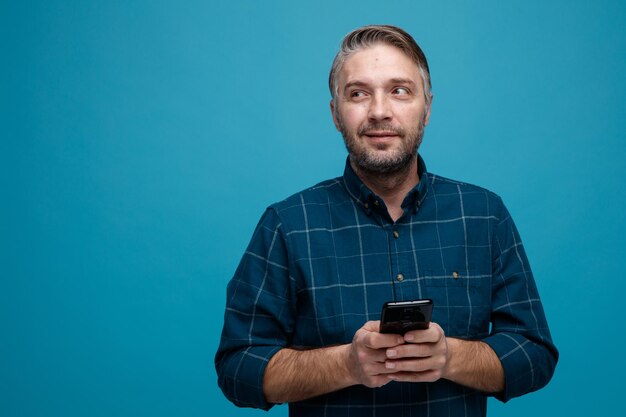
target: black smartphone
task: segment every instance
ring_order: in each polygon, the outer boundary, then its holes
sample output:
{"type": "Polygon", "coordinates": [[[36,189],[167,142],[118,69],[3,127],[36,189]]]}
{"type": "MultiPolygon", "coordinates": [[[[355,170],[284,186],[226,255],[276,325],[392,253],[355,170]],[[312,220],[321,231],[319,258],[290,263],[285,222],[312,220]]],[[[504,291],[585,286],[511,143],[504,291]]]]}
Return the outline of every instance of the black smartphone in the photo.
{"type": "Polygon", "coordinates": [[[393,302],[387,302],[383,305],[380,326],[380,333],[404,334],[409,331],[419,329],[427,329],[431,320],[433,305],[433,301],[430,299],[393,302]]]}

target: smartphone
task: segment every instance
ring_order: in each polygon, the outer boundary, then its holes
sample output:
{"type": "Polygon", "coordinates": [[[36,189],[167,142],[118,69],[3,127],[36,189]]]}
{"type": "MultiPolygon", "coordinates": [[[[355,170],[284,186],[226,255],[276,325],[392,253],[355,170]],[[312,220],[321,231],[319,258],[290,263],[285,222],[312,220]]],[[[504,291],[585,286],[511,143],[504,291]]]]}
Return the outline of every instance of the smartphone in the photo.
{"type": "Polygon", "coordinates": [[[432,299],[423,299],[421,300],[391,302],[387,302],[383,305],[380,326],[380,333],[404,334],[409,331],[419,329],[427,329],[431,320],[433,305],[432,299]]]}

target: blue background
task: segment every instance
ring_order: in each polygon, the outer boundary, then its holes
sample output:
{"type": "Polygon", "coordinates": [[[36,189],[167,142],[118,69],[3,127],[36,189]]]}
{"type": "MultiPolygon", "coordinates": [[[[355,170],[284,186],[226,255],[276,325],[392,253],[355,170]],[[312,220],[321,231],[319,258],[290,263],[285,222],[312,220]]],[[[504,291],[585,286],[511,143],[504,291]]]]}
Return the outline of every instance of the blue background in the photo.
{"type": "MultiPolygon", "coordinates": [[[[224,1],[202,2],[130,1],[2,2],[0,9],[1,224],[0,271],[0,416],[264,415],[261,411],[235,409],[219,392],[212,362],[222,324],[225,289],[264,207],[316,182],[342,174],[346,150],[330,119],[327,74],[341,37],[351,29],[369,23],[396,23],[413,34],[429,57],[435,102],[421,152],[432,172],[484,186],[502,195],[522,232],[561,357],[554,379],[545,389],[502,405],[490,399],[491,416],[608,415],[623,409],[624,341],[626,333],[621,309],[625,286],[623,261],[626,254],[625,187],[626,6],[619,1],[356,1],[224,1]]],[[[274,408],[269,415],[286,415],[286,406],[274,408]]]]}

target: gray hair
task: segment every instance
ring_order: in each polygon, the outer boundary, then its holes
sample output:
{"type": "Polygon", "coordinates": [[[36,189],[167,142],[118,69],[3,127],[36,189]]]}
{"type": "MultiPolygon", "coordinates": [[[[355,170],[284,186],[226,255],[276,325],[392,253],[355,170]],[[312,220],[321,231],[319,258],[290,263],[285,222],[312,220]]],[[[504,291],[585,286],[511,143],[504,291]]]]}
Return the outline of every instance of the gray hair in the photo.
{"type": "Polygon", "coordinates": [[[368,25],[356,29],[346,35],[341,44],[340,48],[333,61],[329,76],[329,89],[334,102],[338,92],[338,88],[336,80],[340,71],[348,57],[361,50],[381,43],[396,47],[415,63],[419,69],[422,79],[425,98],[427,109],[430,105],[432,88],[428,64],[425,56],[423,52],[412,36],[402,29],[398,27],[389,25],[368,25]]]}

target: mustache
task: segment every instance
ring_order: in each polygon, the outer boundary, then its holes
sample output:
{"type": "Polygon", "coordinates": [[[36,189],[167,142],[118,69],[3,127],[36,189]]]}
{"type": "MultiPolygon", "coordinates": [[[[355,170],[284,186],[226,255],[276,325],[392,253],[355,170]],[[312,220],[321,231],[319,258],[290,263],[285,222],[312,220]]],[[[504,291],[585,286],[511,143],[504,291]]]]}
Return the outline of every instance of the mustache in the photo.
{"type": "Polygon", "coordinates": [[[403,128],[394,125],[388,122],[382,122],[380,123],[368,123],[360,126],[357,132],[358,136],[367,135],[368,133],[379,132],[388,132],[398,136],[404,136],[405,132],[403,128]]]}

